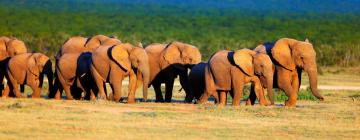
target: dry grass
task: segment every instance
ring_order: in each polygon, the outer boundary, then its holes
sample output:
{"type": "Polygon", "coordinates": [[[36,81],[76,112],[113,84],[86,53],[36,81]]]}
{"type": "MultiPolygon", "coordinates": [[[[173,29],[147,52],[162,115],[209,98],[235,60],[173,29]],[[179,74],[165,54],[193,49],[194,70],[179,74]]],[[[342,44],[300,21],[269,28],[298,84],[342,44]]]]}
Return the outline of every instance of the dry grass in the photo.
{"type": "MultiPolygon", "coordinates": [[[[42,99],[0,99],[0,139],[168,139],[264,139],[268,138],[273,139],[360,139],[360,91],[320,91],[327,98],[324,102],[305,100],[299,100],[297,108],[288,108],[281,106],[284,102],[277,102],[278,106],[265,107],[257,106],[242,106],[235,108],[229,106],[225,107],[215,106],[211,104],[201,105],[174,103],[167,104],[147,103],[140,103],[131,105],[127,104],[104,101],[98,101],[94,102],[86,101],[71,101],[61,100],[61,101],[42,99]]],[[[338,75],[328,72],[319,77],[321,83],[336,82],[331,84],[336,85],[347,82],[352,85],[359,85],[359,76],[349,76],[345,73],[338,75]]],[[[180,87],[176,86],[174,89],[174,99],[178,101],[182,101],[185,95],[183,91],[178,93],[180,87]]],[[[149,98],[154,99],[155,95],[151,87],[150,89],[149,98]]],[[[136,96],[141,99],[141,90],[139,89],[136,96]]],[[[127,88],[123,88],[123,97],[127,92],[127,88]]],[[[27,93],[31,92],[27,89],[27,93]]]]}
{"type": "Polygon", "coordinates": [[[196,105],[172,103],[171,104],[141,103],[132,105],[102,101],[93,102],[83,101],[60,101],[40,99],[4,99],[0,100],[0,139],[111,139],[163,139],[167,138],[174,139],[237,139],[241,138],[252,139],[263,139],[267,138],[276,139],[292,139],[296,138],[303,139],[360,139],[360,92],[332,91],[323,91],[326,97],[326,101],[322,102],[312,101],[299,101],[297,108],[287,108],[280,106],[267,107],[255,106],[251,107],[243,106],[235,108],[214,106],[210,104],[204,105],[196,105]]]}

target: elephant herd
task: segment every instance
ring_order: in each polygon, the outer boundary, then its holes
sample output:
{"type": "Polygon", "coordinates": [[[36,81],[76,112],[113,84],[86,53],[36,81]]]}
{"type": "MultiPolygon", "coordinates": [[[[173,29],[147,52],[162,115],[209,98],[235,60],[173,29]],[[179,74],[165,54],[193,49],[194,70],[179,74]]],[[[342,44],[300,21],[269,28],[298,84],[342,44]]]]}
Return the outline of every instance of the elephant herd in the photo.
{"type": "Polygon", "coordinates": [[[135,103],[135,92],[138,87],[143,86],[143,102],[147,101],[149,87],[153,86],[156,96],[155,102],[171,102],[175,78],[179,76],[181,87],[186,92],[185,103],[202,103],[207,102],[210,96],[215,97],[215,104],[226,105],[228,94],[232,97],[232,106],[239,106],[245,84],[252,83],[249,97],[246,101],[246,105],[253,105],[258,98],[260,105],[274,105],[273,88],[278,88],[284,91],[288,99],[285,103],[286,106],[295,107],[301,81],[301,74],[304,70],[309,76],[311,92],[320,100],[325,100],[317,88],[317,75],[316,54],[312,45],[307,39],[303,41],[287,38],[281,38],[274,43],[266,43],[259,45],[254,49],[241,49],[233,51],[221,50],[213,54],[207,62],[202,62],[200,50],[192,45],[176,41],[166,44],[153,43],[144,48],[141,43],[134,45],[122,42],[115,37],[110,37],[103,35],[97,35],[89,38],[78,36],[72,37],[63,43],[55,57],[55,70],[53,71],[52,63],[48,56],[41,53],[28,53],[24,42],[15,38],[0,36],[0,78],[1,82],[0,91],[2,98],[11,97],[21,98],[24,91],[24,85],[28,85],[33,91],[32,98],[39,98],[45,74],[48,79],[48,98],[61,99],[63,90],[67,99],[88,100],[105,99],[120,102],[122,95],[122,81],[129,76],[127,103],[135,103]],[[105,83],[109,83],[112,93],[107,93],[105,83]],[[165,99],[163,95],[161,89],[163,82],[165,86],[165,99]],[[266,89],[270,103],[265,99],[264,89],[266,89]],[[7,80],[6,84],[3,83],[4,76],[7,80]]]}

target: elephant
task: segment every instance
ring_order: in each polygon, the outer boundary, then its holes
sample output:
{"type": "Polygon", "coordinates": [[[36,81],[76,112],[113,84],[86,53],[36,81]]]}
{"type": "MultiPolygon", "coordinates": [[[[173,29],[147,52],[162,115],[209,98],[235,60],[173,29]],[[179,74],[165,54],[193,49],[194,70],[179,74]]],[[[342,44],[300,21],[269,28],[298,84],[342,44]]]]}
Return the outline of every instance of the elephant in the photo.
{"type": "Polygon", "coordinates": [[[298,93],[301,82],[301,75],[303,70],[307,73],[309,77],[310,87],[313,95],[321,101],[325,99],[319,92],[317,86],[317,72],[316,53],[312,45],[308,39],[301,41],[289,38],[281,38],[274,43],[276,44],[268,43],[264,44],[265,49],[267,53],[271,58],[275,65],[274,83],[274,87],[283,90],[288,98],[285,102],[285,106],[294,107],[296,104],[298,93]]]}
{"type": "Polygon", "coordinates": [[[107,98],[104,88],[104,83],[109,82],[111,86],[113,93],[108,99],[111,99],[119,103],[121,97],[121,93],[122,81],[126,76],[129,76],[129,90],[127,103],[135,103],[135,91],[137,84],[137,80],[138,76],[141,76],[143,80],[143,97],[145,102],[147,99],[147,87],[149,80],[150,73],[149,68],[149,61],[148,56],[144,50],[141,45],[135,47],[131,44],[127,43],[121,43],[123,44],[113,45],[101,46],[94,50],[92,57],[91,72],[94,79],[99,90],[99,98],[103,99],[107,98]]]}
{"type": "MultiPolygon", "coordinates": [[[[81,83],[85,83],[90,86],[93,82],[89,82],[74,80],[79,82],[74,82],[72,78],[76,77],[78,79],[89,80],[93,78],[91,78],[90,69],[86,70],[82,69],[82,70],[86,76],[85,78],[78,77],[74,74],[77,72],[77,66],[83,63],[74,63],[77,62],[82,53],[91,52],[95,49],[101,45],[114,45],[119,44],[122,42],[116,38],[112,38],[102,35],[97,35],[90,38],[86,38],[79,36],[72,37],[65,42],[58,52],[55,58],[56,60],[56,67],[55,71],[56,75],[54,83],[55,90],[54,94],[49,95],[49,99],[50,98],[60,99],[61,93],[64,87],[66,88],[65,92],[69,101],[73,99],[69,85],[71,85],[72,89],[81,89],[79,90],[74,90],[74,94],[78,95],[80,94],[75,94],[82,91],[87,91],[86,95],[89,95],[89,92],[93,92],[98,90],[95,88],[90,88],[87,86],[81,86],[81,83]],[[59,60],[61,60],[63,55],[72,54],[74,55],[69,55],[62,60],[73,61],[68,63],[63,62],[64,67],[59,65],[59,60]],[[62,75],[61,72],[57,72],[61,68],[65,75],[62,75]],[[66,66],[73,67],[73,69],[67,69],[66,66]]],[[[90,60],[86,60],[86,61],[82,68],[90,68],[86,66],[90,60]]],[[[91,99],[93,99],[93,93],[90,94],[91,99]]],[[[91,55],[90,53],[85,56],[91,55]]],[[[80,57],[82,58],[86,58],[88,57],[80,57]]],[[[80,76],[82,75],[77,75],[80,76]]]]}
{"type": "MultiPolygon", "coordinates": [[[[260,64],[262,65],[254,65],[255,68],[254,69],[259,71],[255,72],[258,76],[262,84],[262,87],[267,89],[267,94],[270,101],[270,105],[274,105],[274,101],[273,86],[275,69],[275,65],[272,63],[265,63],[268,61],[260,61],[262,59],[255,59],[254,61],[256,60],[259,61],[259,62],[255,62],[253,63],[256,64],[260,64]],[[266,67],[262,67],[260,66],[265,66],[263,65],[269,65],[266,67]],[[269,69],[264,69],[264,68],[268,68],[269,69]]],[[[251,85],[250,93],[249,97],[247,101],[247,104],[251,104],[253,105],[255,103],[256,97],[254,86],[254,84],[251,85]]],[[[256,53],[260,53],[266,55],[268,55],[266,51],[265,47],[263,44],[259,44],[254,50],[256,53]]],[[[266,59],[270,58],[272,57],[268,56],[266,57],[262,57],[266,59]]]]}
{"type": "Polygon", "coordinates": [[[150,80],[149,86],[152,85],[155,91],[156,95],[156,102],[164,102],[163,96],[161,90],[161,83],[165,83],[165,102],[171,102],[173,86],[175,78],[178,76],[180,77],[180,83],[185,92],[189,94],[188,83],[188,69],[197,64],[201,62],[201,54],[199,50],[194,46],[184,43],[175,41],[168,44],[159,44],[157,43],[148,45],[145,49],[147,53],[149,58],[150,68],[150,80]]]}
{"type": "MultiPolygon", "coordinates": [[[[200,62],[202,63],[197,64],[191,68],[188,79],[189,89],[189,93],[186,94],[185,101],[186,103],[190,103],[194,100],[193,99],[197,100],[194,102],[196,103],[198,102],[205,91],[205,71],[208,67],[208,63],[206,62],[200,62]]],[[[215,98],[215,102],[218,102],[218,98],[216,93],[214,96],[215,98]]]]}
{"type": "Polygon", "coordinates": [[[258,96],[260,105],[267,105],[267,102],[264,96],[261,80],[260,80],[259,76],[273,69],[271,60],[267,55],[260,53],[247,49],[240,49],[242,50],[231,51],[223,50],[219,51],[212,55],[208,62],[208,66],[205,70],[205,91],[201,97],[199,103],[203,103],[207,100],[209,96],[213,96],[219,100],[219,105],[226,105],[227,93],[229,91],[233,98],[232,106],[236,106],[240,105],[241,95],[242,97],[243,88],[245,84],[250,82],[254,84],[255,92],[257,98],[258,96]]]}
{"type": "MultiPolygon", "coordinates": [[[[32,89],[33,91],[32,98],[39,98],[40,96],[43,80],[44,75],[45,73],[47,77],[49,82],[49,94],[53,89],[52,81],[53,79],[52,63],[50,60],[46,55],[39,53],[24,53],[15,56],[10,59],[7,65],[7,70],[6,68],[7,74],[6,76],[8,80],[9,78],[8,84],[10,88],[8,88],[14,92],[16,97],[20,98],[23,97],[20,92],[19,89],[19,84],[25,84],[29,85],[32,89]]],[[[8,96],[9,90],[5,90],[4,93],[3,97],[7,97],[8,96]]]]}
{"type": "MultiPolygon", "coordinates": [[[[96,99],[96,95],[98,91],[97,87],[93,78],[90,71],[91,59],[92,53],[90,52],[84,52],[82,53],[68,53],[61,56],[57,63],[56,68],[57,69],[56,74],[60,83],[62,87],[65,91],[67,98],[67,99],[72,100],[73,98],[78,99],[84,99],[82,98],[94,100],[96,99]],[[80,93],[84,92],[85,93],[85,97],[80,93]]],[[[56,92],[55,99],[60,99],[60,92],[56,92]]]]}
{"type": "MultiPolygon", "coordinates": [[[[0,93],[2,93],[4,88],[3,81],[4,78],[6,74],[6,66],[10,58],[16,55],[25,53],[27,52],[27,48],[24,42],[15,38],[11,38],[3,36],[1,36],[0,39],[0,83],[0,93]]],[[[24,90],[24,86],[21,86],[22,91],[24,90]]],[[[7,88],[9,87],[5,87],[7,88]]],[[[8,90],[10,89],[6,89],[8,90]]]]}

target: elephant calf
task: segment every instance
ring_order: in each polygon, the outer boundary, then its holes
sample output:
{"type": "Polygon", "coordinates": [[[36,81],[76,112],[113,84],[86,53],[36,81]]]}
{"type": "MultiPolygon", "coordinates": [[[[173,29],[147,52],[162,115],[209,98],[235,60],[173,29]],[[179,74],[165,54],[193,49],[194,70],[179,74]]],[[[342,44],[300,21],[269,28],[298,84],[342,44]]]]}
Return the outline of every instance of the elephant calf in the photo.
{"type": "Polygon", "coordinates": [[[4,91],[3,97],[7,97],[9,93],[9,90],[11,90],[15,93],[15,96],[19,98],[22,97],[22,96],[19,90],[19,84],[26,84],[30,86],[33,91],[32,97],[35,98],[39,98],[40,96],[44,73],[48,77],[49,91],[50,94],[54,85],[52,85],[53,77],[52,64],[50,60],[46,55],[39,53],[25,53],[23,54],[17,55],[11,58],[8,62],[6,72],[7,70],[7,74],[6,76],[9,81],[8,80],[9,89],[4,91]]]}
{"type": "Polygon", "coordinates": [[[272,71],[272,63],[269,57],[265,54],[257,53],[254,51],[246,49],[243,49],[235,51],[228,51],[224,50],[216,53],[211,57],[208,63],[208,67],[205,70],[205,93],[201,96],[200,103],[206,102],[210,95],[217,97],[217,91],[220,105],[226,105],[226,100],[227,94],[229,91],[233,98],[232,106],[236,106],[240,105],[240,101],[242,94],[244,85],[249,82],[254,83],[255,91],[256,95],[259,99],[260,105],[267,105],[264,95],[261,80],[260,82],[259,76],[263,75],[267,77],[272,81],[272,75],[268,76],[266,73],[272,71]]]}

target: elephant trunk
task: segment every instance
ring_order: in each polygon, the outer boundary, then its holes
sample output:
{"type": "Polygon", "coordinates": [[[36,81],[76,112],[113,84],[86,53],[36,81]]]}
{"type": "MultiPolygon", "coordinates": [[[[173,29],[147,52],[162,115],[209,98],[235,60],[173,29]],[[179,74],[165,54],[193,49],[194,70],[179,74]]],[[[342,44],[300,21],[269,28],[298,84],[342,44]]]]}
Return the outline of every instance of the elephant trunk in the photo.
{"type": "Polygon", "coordinates": [[[315,64],[315,67],[313,67],[309,69],[306,70],[308,74],[309,78],[310,86],[312,93],[315,97],[322,101],[323,99],[324,101],[324,97],[319,93],[317,86],[317,68],[315,64]]]}
{"type": "Polygon", "coordinates": [[[267,91],[268,97],[270,101],[271,105],[274,105],[274,101],[273,86],[273,74],[269,74],[266,76],[267,78],[266,77],[267,81],[267,91]]]}
{"type": "Polygon", "coordinates": [[[139,67],[139,71],[140,71],[142,75],[141,75],[143,78],[143,101],[146,102],[147,100],[148,90],[148,86],[149,82],[150,74],[149,66],[147,65],[145,66],[139,67]]]}

